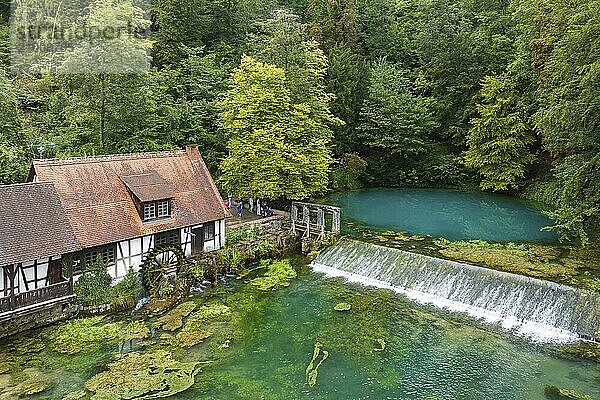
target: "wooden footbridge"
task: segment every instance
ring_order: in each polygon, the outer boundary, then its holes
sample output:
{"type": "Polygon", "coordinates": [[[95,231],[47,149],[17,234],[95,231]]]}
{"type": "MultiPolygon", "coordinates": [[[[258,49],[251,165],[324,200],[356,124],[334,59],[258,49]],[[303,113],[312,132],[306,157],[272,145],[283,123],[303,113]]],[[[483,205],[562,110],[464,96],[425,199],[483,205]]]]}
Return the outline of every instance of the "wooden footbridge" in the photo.
{"type": "Polygon", "coordinates": [[[340,233],[341,213],[340,208],[328,205],[300,202],[292,202],[290,215],[291,221],[291,229],[293,233],[304,238],[311,238],[317,240],[321,239],[326,232],[340,233]]]}

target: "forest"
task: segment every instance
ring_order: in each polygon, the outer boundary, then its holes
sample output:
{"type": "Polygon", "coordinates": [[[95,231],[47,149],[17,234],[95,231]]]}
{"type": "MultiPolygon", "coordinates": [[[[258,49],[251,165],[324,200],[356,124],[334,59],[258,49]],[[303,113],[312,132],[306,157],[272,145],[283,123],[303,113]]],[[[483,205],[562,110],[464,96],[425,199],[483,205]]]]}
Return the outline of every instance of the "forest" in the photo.
{"type": "MultiPolygon", "coordinates": [[[[0,0],[0,184],[23,182],[31,159],[177,149],[191,143],[198,144],[206,162],[223,189],[245,197],[303,199],[333,191],[369,186],[398,187],[455,187],[507,193],[548,204],[555,227],[567,238],[576,238],[585,244],[596,236],[600,225],[600,0],[251,0],[152,0],[147,14],[136,0],[92,0],[84,16],[76,16],[92,26],[97,20],[124,22],[135,29],[119,38],[119,46],[148,57],[149,70],[119,73],[107,69],[96,73],[69,73],[69,67],[84,64],[83,53],[75,51],[57,68],[27,72],[11,59],[10,2],[0,0]]],[[[85,54],[100,58],[109,50],[86,42],[85,54]]],[[[60,1],[50,0],[44,6],[58,8],[60,1]]],[[[56,12],[56,20],[76,17],[56,12]]]]}

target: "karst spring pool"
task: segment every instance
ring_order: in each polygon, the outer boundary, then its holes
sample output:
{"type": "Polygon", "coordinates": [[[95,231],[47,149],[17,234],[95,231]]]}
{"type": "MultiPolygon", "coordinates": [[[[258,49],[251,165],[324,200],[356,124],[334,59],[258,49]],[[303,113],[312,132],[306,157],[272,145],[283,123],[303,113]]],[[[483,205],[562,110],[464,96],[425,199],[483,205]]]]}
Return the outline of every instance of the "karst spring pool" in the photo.
{"type": "Polygon", "coordinates": [[[368,189],[339,193],[330,197],[327,202],[341,207],[343,211],[343,218],[355,220],[371,228],[408,232],[412,234],[442,237],[452,240],[479,239],[489,241],[510,241],[551,242],[557,239],[555,232],[541,231],[542,228],[553,224],[551,220],[541,212],[539,205],[513,197],[488,193],[438,189],[368,189]]]}
{"type": "MultiPolygon", "coordinates": [[[[312,272],[304,264],[298,264],[299,276],[289,287],[263,293],[244,282],[230,279],[198,296],[187,299],[198,304],[224,304],[231,309],[231,317],[210,327],[214,335],[187,350],[169,345],[169,338],[174,332],[153,331],[143,342],[111,340],[83,349],[74,349],[75,354],[59,354],[60,346],[45,339],[64,324],[32,332],[0,344],[0,398],[17,398],[5,395],[11,386],[21,381],[26,372],[48,382],[50,388],[33,398],[57,399],[83,388],[84,383],[100,371],[121,352],[154,352],[167,349],[178,362],[203,362],[192,387],[170,398],[177,399],[286,399],[319,399],[504,400],[545,400],[544,390],[548,385],[577,391],[594,399],[600,398],[600,371],[596,364],[579,359],[571,359],[561,356],[558,347],[536,345],[474,322],[416,305],[389,291],[368,288],[325,277],[312,272]],[[314,388],[307,384],[306,369],[311,359],[316,341],[330,354],[319,367],[314,388]],[[340,312],[333,309],[340,301],[351,304],[352,310],[340,312]]],[[[101,321],[122,328],[133,318],[129,315],[101,321]]],[[[152,319],[140,322],[151,327],[152,319]]]]}

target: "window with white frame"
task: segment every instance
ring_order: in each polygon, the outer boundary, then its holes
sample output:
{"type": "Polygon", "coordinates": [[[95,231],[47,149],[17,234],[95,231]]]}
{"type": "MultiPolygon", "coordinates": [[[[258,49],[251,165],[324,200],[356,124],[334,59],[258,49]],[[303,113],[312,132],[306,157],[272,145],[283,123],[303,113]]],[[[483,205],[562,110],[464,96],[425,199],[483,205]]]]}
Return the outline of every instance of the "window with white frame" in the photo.
{"type": "Polygon", "coordinates": [[[156,204],[153,202],[147,202],[143,204],[143,220],[148,220],[157,218],[156,217],[156,204]]]}
{"type": "Polygon", "coordinates": [[[164,200],[152,201],[143,203],[142,215],[143,221],[149,221],[155,219],[162,219],[167,218],[171,216],[171,204],[169,199],[164,200]]]}
{"type": "Polygon", "coordinates": [[[212,240],[215,236],[215,222],[210,222],[204,225],[204,240],[212,240]]]}
{"type": "Polygon", "coordinates": [[[170,213],[169,200],[161,200],[156,203],[157,207],[157,217],[161,218],[170,216],[170,213]]]}

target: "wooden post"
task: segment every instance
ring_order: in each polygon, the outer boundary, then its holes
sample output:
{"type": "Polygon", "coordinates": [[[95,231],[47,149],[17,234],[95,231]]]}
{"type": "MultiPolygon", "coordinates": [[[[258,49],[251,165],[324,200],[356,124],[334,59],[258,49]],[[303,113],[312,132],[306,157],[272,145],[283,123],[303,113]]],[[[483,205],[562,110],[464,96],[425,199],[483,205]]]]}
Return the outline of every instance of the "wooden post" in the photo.
{"type": "Polygon", "coordinates": [[[292,202],[291,213],[291,223],[292,231],[295,236],[296,233],[296,221],[298,217],[298,210],[297,206],[293,203],[292,202]]]}
{"type": "Polygon", "coordinates": [[[325,213],[323,209],[324,208],[318,208],[317,213],[317,224],[322,234],[325,230],[325,213]]]}
{"type": "Polygon", "coordinates": [[[339,232],[340,230],[340,221],[341,217],[339,209],[334,211],[333,211],[332,230],[334,232],[339,232]]]}

